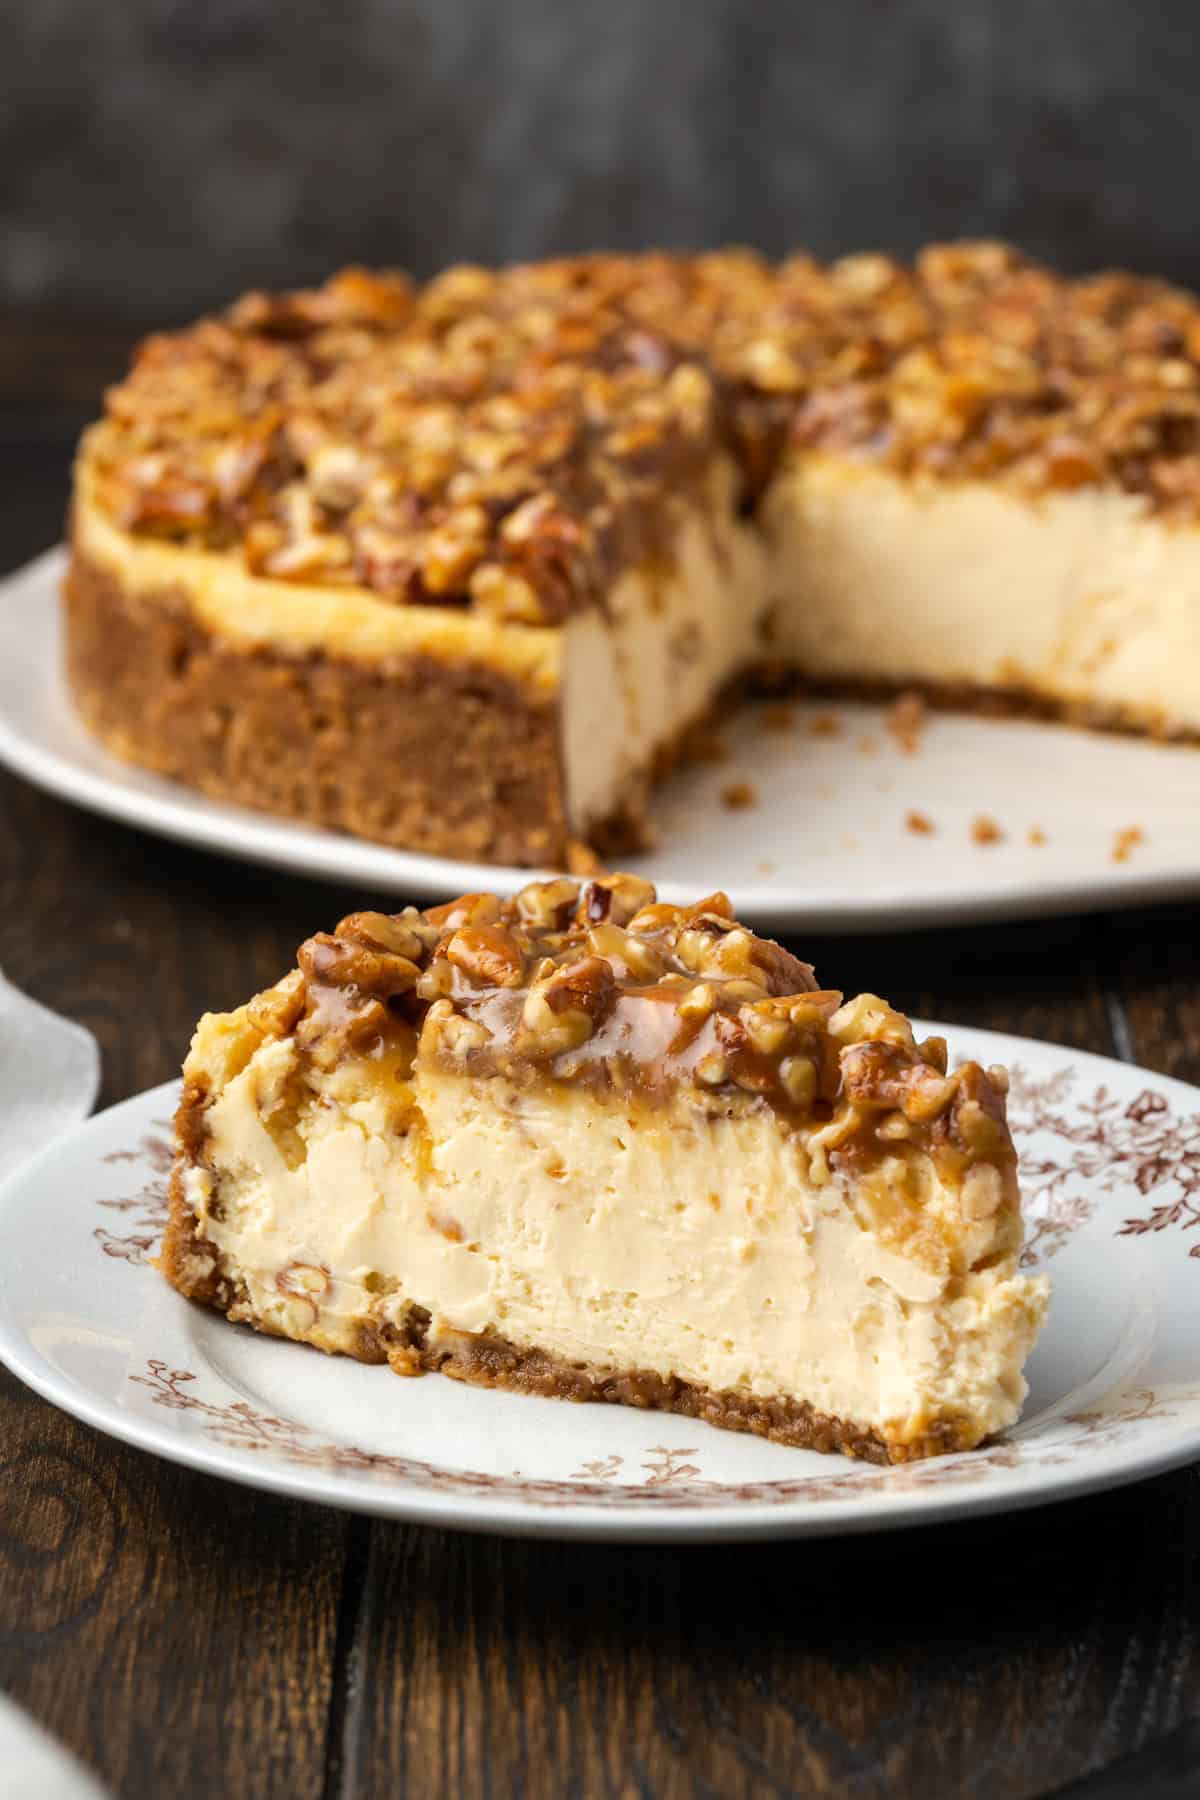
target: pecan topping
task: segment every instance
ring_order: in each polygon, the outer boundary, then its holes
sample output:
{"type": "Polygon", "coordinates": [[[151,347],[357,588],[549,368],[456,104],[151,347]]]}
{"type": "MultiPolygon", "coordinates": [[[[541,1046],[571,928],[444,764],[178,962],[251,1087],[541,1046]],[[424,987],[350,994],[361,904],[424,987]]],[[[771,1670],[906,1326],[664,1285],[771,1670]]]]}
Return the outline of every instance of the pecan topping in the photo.
{"type": "Polygon", "coordinates": [[[564,931],[576,905],[579,883],[566,878],[527,884],[516,897],[518,917],[523,924],[535,929],[551,931],[564,931]]]}
{"type": "Polygon", "coordinates": [[[353,988],[360,994],[386,999],[407,992],[415,986],[420,972],[415,963],[405,956],[386,951],[374,950],[350,938],[320,932],[301,947],[299,954],[300,967],[311,983],[322,987],[353,988]]]}
{"type": "MultiPolygon", "coordinates": [[[[335,1066],[346,1045],[354,1044],[389,1082],[416,1080],[426,1065],[475,1076],[501,1075],[518,1087],[546,1081],[595,1086],[631,1105],[683,1091],[702,1114],[720,1116],[768,1105],[806,1134],[824,1170],[927,1152],[960,1173],[985,1164],[1011,1183],[1014,1160],[1004,1116],[1005,1074],[969,1064],[949,1073],[944,1040],[915,1041],[909,1021],[874,994],[844,1002],[839,992],[817,988],[811,967],[738,923],[722,893],[681,908],[658,902],[652,886],[630,875],[531,882],[510,900],[477,893],[423,912],[351,914],[334,935],[318,934],[301,948],[299,974],[269,1012],[282,1031],[294,1017],[297,1042],[323,1067],[335,1066]]],[[[964,1216],[976,1222],[989,1218],[1009,1189],[983,1177],[963,1191],[964,1216]]]]}
{"type": "Polygon", "coordinates": [[[495,895],[484,893],[472,893],[446,904],[428,909],[425,916],[430,922],[446,931],[453,931],[464,925],[477,926],[491,924],[501,917],[501,903],[495,895]]]}
{"type": "Polygon", "coordinates": [[[402,916],[397,917],[373,912],[360,912],[348,916],[339,923],[336,936],[368,947],[388,951],[413,962],[419,962],[426,946],[421,937],[402,916]]]}
{"type": "Polygon", "coordinates": [[[446,943],[444,953],[447,960],[477,987],[514,987],[522,984],[524,960],[521,948],[514,935],[499,925],[460,926],[446,943]]]}
{"type": "Polygon", "coordinates": [[[606,1008],[615,985],[611,965],[599,956],[587,956],[557,967],[530,989],[522,1011],[523,1033],[518,1043],[529,1053],[545,1059],[579,1047],[592,1035],[606,1008]]]}
{"type": "Polygon", "coordinates": [[[578,913],[579,922],[594,925],[610,923],[616,926],[626,926],[645,907],[655,900],[655,890],[650,883],[634,876],[618,874],[588,881],[579,894],[578,913]]]}
{"type": "Polygon", "coordinates": [[[622,567],[671,539],[681,502],[703,498],[717,456],[735,467],[746,499],[756,501],[793,450],[829,449],[930,481],[982,480],[1042,494],[1095,486],[1127,491],[1169,518],[1200,519],[1200,305],[1190,293],[1124,273],[1065,279],[997,243],[933,245],[910,268],[878,255],[854,255],[825,266],[798,254],[773,267],[752,254],[592,256],[490,271],[455,269],[417,291],[403,277],[349,269],[313,292],[247,295],[223,316],[145,341],[88,444],[97,500],[127,531],[240,554],[250,569],[279,580],[368,587],[389,603],[457,606],[509,623],[548,626],[600,600],[622,567]]]}

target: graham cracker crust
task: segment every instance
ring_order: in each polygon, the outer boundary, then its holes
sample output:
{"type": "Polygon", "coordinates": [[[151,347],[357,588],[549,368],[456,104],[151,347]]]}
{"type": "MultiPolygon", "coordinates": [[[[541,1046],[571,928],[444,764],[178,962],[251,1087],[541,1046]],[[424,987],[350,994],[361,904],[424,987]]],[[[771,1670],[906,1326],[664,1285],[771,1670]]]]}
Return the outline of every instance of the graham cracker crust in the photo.
{"type": "Polygon", "coordinates": [[[802,671],[771,670],[765,676],[755,672],[748,680],[748,692],[757,698],[789,694],[805,699],[856,700],[880,703],[911,693],[932,710],[999,719],[1028,720],[1103,733],[1133,736],[1158,742],[1200,743],[1200,731],[1168,722],[1155,710],[1133,706],[1055,698],[1032,688],[1015,675],[1004,685],[993,687],[910,678],[887,680],[813,678],[802,671]]]}
{"type": "Polygon", "coordinates": [[[205,1116],[210,1096],[205,1088],[190,1082],[186,1084],[174,1117],[176,1153],[168,1188],[168,1214],[162,1245],[154,1264],[177,1291],[195,1301],[225,1312],[232,1301],[231,1285],[219,1276],[214,1248],[198,1235],[196,1216],[184,1193],[184,1169],[202,1166],[208,1133],[205,1116]]]}
{"type": "Polygon", "coordinates": [[[566,1362],[535,1348],[523,1348],[492,1334],[459,1334],[417,1351],[421,1371],[435,1370],[469,1384],[577,1402],[615,1404],[682,1415],[725,1430],[751,1434],[790,1447],[844,1455],[876,1464],[903,1463],[972,1446],[975,1439],[967,1433],[965,1420],[934,1420],[925,1436],[903,1445],[850,1420],[816,1411],[809,1403],[782,1396],[762,1397],[730,1390],[716,1390],[645,1370],[612,1370],[566,1362]]]}
{"type": "Polygon", "coordinates": [[[269,649],[247,650],[216,638],[196,623],[183,592],[132,596],[108,573],[75,552],[65,583],[67,676],[76,704],[87,726],[113,754],[227,801],[385,843],[435,854],[531,866],[564,863],[567,848],[557,704],[537,698],[518,681],[482,664],[447,663],[423,654],[394,658],[378,666],[325,656],[290,657],[269,649]]]}

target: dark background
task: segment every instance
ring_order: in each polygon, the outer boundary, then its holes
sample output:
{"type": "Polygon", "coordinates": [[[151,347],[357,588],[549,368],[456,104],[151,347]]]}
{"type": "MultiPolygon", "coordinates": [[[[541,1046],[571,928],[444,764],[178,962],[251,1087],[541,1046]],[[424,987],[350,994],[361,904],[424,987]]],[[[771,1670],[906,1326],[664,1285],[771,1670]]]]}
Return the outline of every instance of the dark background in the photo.
{"type": "Polygon", "coordinates": [[[398,263],[426,273],[453,259],[510,259],[591,247],[748,241],[774,253],[800,243],[824,252],[877,246],[907,253],[927,237],[1002,234],[1067,267],[1125,262],[1200,285],[1196,200],[1200,16],[1190,0],[404,0],[0,0],[0,305],[147,324],[218,304],[246,286],[312,280],[346,259],[398,263]]]}
{"type": "Polygon", "coordinates": [[[1189,0],[0,0],[0,458],[15,440],[68,446],[142,332],[223,304],[244,288],[313,282],[346,261],[401,265],[423,275],[457,259],[504,260],[586,248],[749,242],[773,254],[801,245],[823,254],[876,247],[907,254],[932,237],[1004,235],[1067,269],[1126,264],[1200,287],[1200,234],[1196,230],[1200,8],[1189,0]]]}

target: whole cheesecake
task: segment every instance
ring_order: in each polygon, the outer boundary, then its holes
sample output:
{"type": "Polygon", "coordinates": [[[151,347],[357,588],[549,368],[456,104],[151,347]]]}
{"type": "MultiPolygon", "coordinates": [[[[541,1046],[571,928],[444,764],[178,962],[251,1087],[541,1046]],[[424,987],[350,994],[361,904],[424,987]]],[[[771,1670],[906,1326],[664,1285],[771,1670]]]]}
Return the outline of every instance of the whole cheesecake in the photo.
{"type": "Polygon", "coordinates": [[[573,844],[635,844],[645,835],[647,790],[721,694],[762,666],[825,686],[924,689],[968,704],[997,697],[1078,720],[1188,737],[1200,730],[1200,304],[1167,285],[1118,273],[1066,281],[995,243],[932,247],[909,269],[877,255],[771,265],[752,254],[597,256],[491,271],[460,267],[417,289],[400,276],[347,271],[316,292],[243,298],[225,316],[149,340],[79,450],[66,592],[68,677],[83,718],[115,753],[227,799],[395,844],[471,859],[536,864],[570,861],[573,844]]]}
{"type": "Polygon", "coordinates": [[[917,1042],[908,1021],[872,994],[850,1000],[817,986],[810,966],[739,925],[719,892],[685,909],[659,904],[648,883],[619,877],[533,882],[509,901],[478,893],[424,912],[357,913],[301,946],[298,970],[236,1012],[202,1018],[187,1059],[162,1270],[179,1291],[257,1329],[414,1375],[433,1370],[487,1386],[669,1410],[795,1445],[895,1463],[974,1446],[1015,1421],[1026,1391],[1022,1370],[1047,1306],[1046,1279],[1021,1273],[1022,1220],[1002,1069],[949,1068],[944,1041],[917,1042]]]}

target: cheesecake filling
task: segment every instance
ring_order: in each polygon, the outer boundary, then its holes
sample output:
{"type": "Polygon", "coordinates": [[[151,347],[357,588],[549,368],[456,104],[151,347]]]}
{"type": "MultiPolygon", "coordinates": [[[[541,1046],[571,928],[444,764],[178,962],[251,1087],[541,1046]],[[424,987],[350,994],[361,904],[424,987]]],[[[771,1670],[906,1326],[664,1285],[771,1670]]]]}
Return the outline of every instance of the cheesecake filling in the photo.
{"type": "MultiPolygon", "coordinates": [[[[663,1107],[602,1104],[592,1094],[419,1069],[402,1108],[384,1087],[335,1101],[328,1093],[289,1110],[298,1053],[291,1038],[265,1044],[208,1108],[209,1164],[188,1170],[185,1190],[199,1229],[244,1295],[230,1314],[331,1351],[353,1351],[363,1325],[402,1324],[415,1306],[428,1315],[427,1348],[465,1333],[493,1335],[588,1369],[649,1371],[719,1393],[801,1397],[811,1406],[903,1445],[950,1417],[964,1442],[977,1442],[1014,1421],[1027,1389],[1021,1371],[1044,1313],[1045,1284],[1018,1274],[1010,1247],[994,1254],[999,1227],[986,1219],[972,1244],[973,1263],[899,1252],[868,1227],[841,1173],[802,1129],[783,1134],[768,1111],[711,1117],[681,1098],[663,1107]]],[[[900,1164],[878,1173],[880,1188],[905,1178],[900,1164]]],[[[928,1160],[919,1177],[935,1190],[941,1178],[928,1160]]]]}
{"type": "Polygon", "coordinates": [[[818,682],[1005,692],[1083,711],[1095,721],[1191,735],[1200,730],[1200,696],[1194,674],[1200,657],[1200,533],[1193,523],[1152,517],[1146,497],[1113,489],[1082,489],[1029,497],[996,483],[921,481],[847,458],[806,454],[780,469],[767,498],[762,519],[769,542],[772,650],[789,666],[818,682]]]}
{"type": "Polygon", "coordinates": [[[603,607],[572,617],[564,631],[561,726],[567,810],[573,829],[583,837],[626,805],[637,804],[655,771],[656,758],[674,748],[687,728],[703,718],[722,691],[755,660],[768,596],[766,551],[759,528],[738,516],[734,467],[721,463],[710,478],[704,503],[685,508],[669,555],[629,570],[617,579],[603,607]]]}

